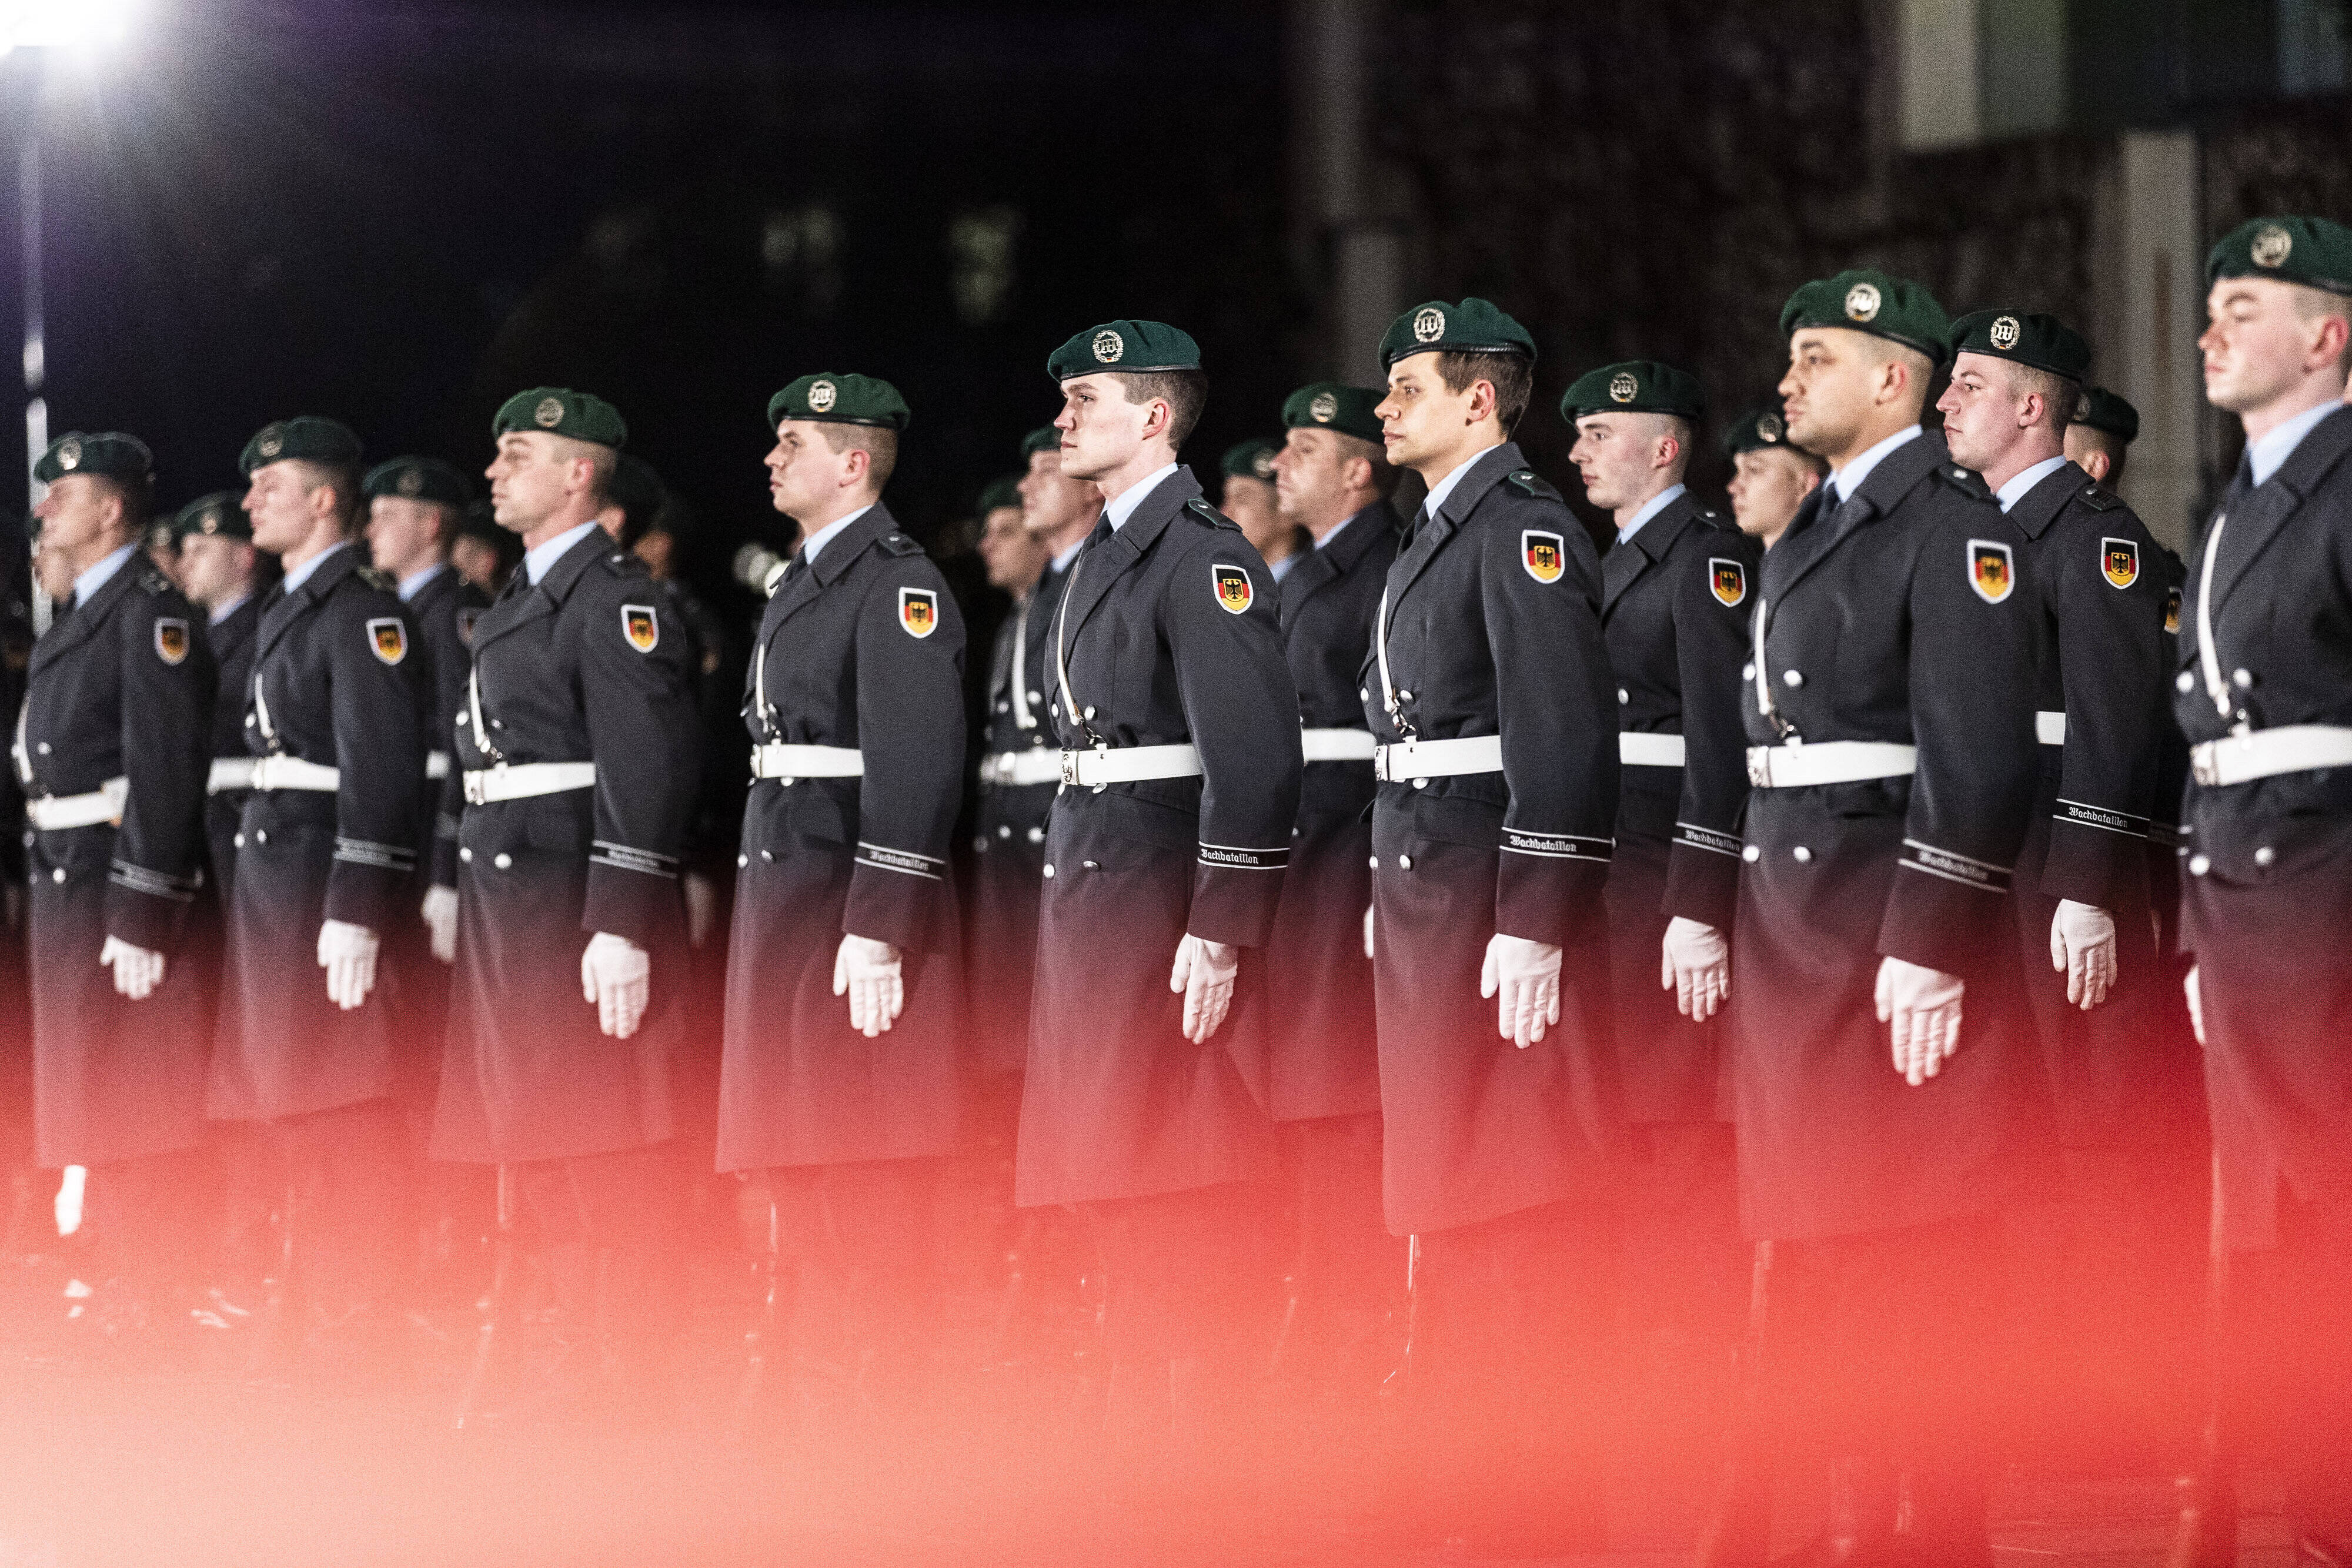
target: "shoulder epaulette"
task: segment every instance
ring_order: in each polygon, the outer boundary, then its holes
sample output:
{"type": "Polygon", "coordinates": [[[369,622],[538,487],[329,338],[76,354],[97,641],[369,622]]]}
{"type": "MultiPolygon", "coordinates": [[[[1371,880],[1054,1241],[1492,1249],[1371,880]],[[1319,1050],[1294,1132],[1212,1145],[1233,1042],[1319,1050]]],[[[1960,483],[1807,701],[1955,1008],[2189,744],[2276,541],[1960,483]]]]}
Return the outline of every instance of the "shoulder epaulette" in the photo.
{"type": "Polygon", "coordinates": [[[1974,498],[1988,500],[1994,499],[1994,494],[1979,475],[1966,468],[1955,465],[1937,469],[1938,475],[1944,481],[1974,498]]]}
{"type": "Polygon", "coordinates": [[[877,542],[886,553],[898,557],[920,557],[926,553],[922,546],[909,536],[895,530],[880,537],[877,542]]]}
{"type": "Polygon", "coordinates": [[[1505,476],[1505,482],[1530,497],[1565,502],[1560,492],[1531,469],[1521,468],[1505,476]]]}
{"type": "Polygon", "coordinates": [[[648,570],[642,559],[629,550],[614,550],[604,557],[604,564],[614,575],[622,577],[638,577],[649,575],[648,570]]]}
{"type": "Polygon", "coordinates": [[[357,567],[353,574],[368,585],[380,591],[397,593],[398,582],[392,575],[371,565],[357,567]]]}
{"type": "Polygon", "coordinates": [[[1696,509],[1695,514],[1698,520],[1710,527],[1720,529],[1734,527],[1732,521],[1721,513],[1710,507],[1700,507],[1696,509]]]}
{"type": "Polygon", "coordinates": [[[2078,497],[2082,503],[2093,510],[2103,513],[2117,509],[2124,505],[2121,497],[2101,486],[2095,481],[2084,487],[2078,497]]]}
{"type": "Polygon", "coordinates": [[[1186,501],[1184,508],[1213,528],[1222,528],[1239,531],[1239,526],[1225,517],[1202,497],[1195,497],[1186,501]]]}

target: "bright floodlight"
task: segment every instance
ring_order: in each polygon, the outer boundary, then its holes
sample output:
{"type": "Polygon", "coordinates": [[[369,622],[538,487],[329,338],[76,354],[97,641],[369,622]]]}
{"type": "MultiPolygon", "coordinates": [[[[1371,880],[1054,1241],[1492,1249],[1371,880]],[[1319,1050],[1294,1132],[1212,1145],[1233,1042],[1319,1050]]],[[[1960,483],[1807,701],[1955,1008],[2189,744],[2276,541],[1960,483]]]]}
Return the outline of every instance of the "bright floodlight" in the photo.
{"type": "Polygon", "coordinates": [[[138,0],[0,0],[0,54],[22,47],[68,47],[117,41],[126,35],[138,0]]]}

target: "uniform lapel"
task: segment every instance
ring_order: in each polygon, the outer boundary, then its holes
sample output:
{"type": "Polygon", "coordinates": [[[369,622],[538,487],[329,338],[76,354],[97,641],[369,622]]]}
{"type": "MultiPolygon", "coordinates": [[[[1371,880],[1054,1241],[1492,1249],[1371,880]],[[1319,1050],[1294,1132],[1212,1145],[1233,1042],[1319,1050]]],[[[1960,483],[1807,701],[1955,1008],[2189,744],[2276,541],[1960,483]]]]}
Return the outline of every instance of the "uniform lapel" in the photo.
{"type": "Polygon", "coordinates": [[[1411,542],[1391,568],[1389,597],[1391,613],[1441,549],[1459,530],[1459,520],[1467,517],[1486,493],[1506,475],[1523,465],[1517,446],[1506,441],[1477,458],[1444,500],[1441,510],[1416,528],[1411,542]]]}
{"type": "Polygon", "coordinates": [[[472,648],[476,659],[493,643],[530,624],[554,616],[565,598],[592,564],[613,548],[612,538],[600,528],[593,528],[553,563],[537,584],[528,584],[527,565],[517,566],[517,579],[527,585],[517,592],[511,585],[476,622],[472,648]]]}
{"type": "Polygon", "coordinates": [[[1646,521],[1633,538],[1614,545],[1602,559],[1603,612],[1604,618],[1620,596],[1652,565],[1666,557],[1691,518],[1695,505],[1686,492],[1646,521]]]}
{"type": "Polygon", "coordinates": [[[1066,591],[1067,602],[1060,617],[1065,651],[1073,646],[1087,621],[1118,580],[1136,566],[1185,504],[1202,493],[1187,466],[1180,466],[1175,473],[1160,482],[1138,507],[1128,522],[1105,539],[1093,540],[1073,563],[1074,584],[1066,591]]]}
{"type": "MultiPolygon", "coordinates": [[[[1805,576],[1858,528],[1893,508],[1930,470],[1948,460],[1941,436],[1925,432],[1880,460],[1857,492],[1824,517],[1816,508],[1813,520],[1800,532],[1796,525],[1764,559],[1766,599],[1777,603],[1805,576]]],[[[1816,489],[1816,497],[1825,494],[1826,485],[1816,489]]]]}
{"type": "Polygon", "coordinates": [[[299,588],[289,593],[279,590],[264,610],[257,635],[257,664],[267,659],[278,641],[345,576],[357,567],[356,547],[347,543],[332,552],[299,588]]]}
{"type": "Polygon", "coordinates": [[[763,615],[761,636],[763,645],[784,622],[816,601],[825,589],[842,578],[871,544],[898,527],[887,507],[878,502],[825,544],[813,563],[801,557],[801,565],[790,571],[763,615]]]}
{"type": "Polygon", "coordinates": [[[2011,507],[2007,517],[2031,538],[2038,539],[2073,498],[2091,484],[2088,475],[2071,461],[2046,476],[2011,507]]]}
{"type": "Polygon", "coordinates": [[[2275,538],[2309,494],[2352,446],[2352,410],[2339,408],[2316,423],[2303,438],[2283,465],[2226,515],[2220,558],[2216,562],[2212,604],[2216,610],[2262,552],[2275,538]]]}
{"type": "Polygon", "coordinates": [[[136,550],[94,594],[88,603],[76,606],[71,613],[56,622],[37,644],[28,665],[28,674],[37,674],[69,650],[88,640],[109,618],[114,606],[129,590],[134,573],[143,569],[144,561],[136,550]]]}

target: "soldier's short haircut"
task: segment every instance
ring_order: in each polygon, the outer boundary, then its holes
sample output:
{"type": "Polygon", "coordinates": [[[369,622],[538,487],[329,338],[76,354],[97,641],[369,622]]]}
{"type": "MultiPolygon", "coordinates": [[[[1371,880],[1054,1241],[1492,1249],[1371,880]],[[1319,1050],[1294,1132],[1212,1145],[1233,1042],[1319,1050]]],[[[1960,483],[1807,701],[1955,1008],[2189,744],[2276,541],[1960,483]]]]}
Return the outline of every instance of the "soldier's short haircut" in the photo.
{"type": "Polygon", "coordinates": [[[1171,446],[1180,448],[1191,435],[1205,408],[1208,388],[1205,373],[1198,369],[1183,369],[1123,374],[1112,372],[1122,385],[1129,403],[1139,405],[1157,400],[1165,401],[1171,408],[1169,432],[1171,446]]]}
{"type": "Polygon", "coordinates": [[[868,454],[870,480],[877,495],[891,477],[898,457],[899,432],[883,426],[829,421],[818,423],[829,450],[837,455],[854,446],[868,454]]]}
{"type": "Polygon", "coordinates": [[[88,476],[105,490],[120,498],[124,524],[135,534],[142,530],[152,516],[152,482],[126,480],[107,475],[91,474],[88,476]]]}
{"type": "Polygon", "coordinates": [[[2019,364],[2009,365],[2011,395],[2021,397],[2038,393],[2044,402],[2041,423],[2049,426],[2062,440],[2083,390],[2080,382],[2041,369],[2019,364]]]}
{"type": "Polygon", "coordinates": [[[1393,492],[1401,476],[1401,470],[1387,461],[1383,444],[1339,432],[1332,432],[1339,443],[1342,461],[1361,457],[1370,464],[1372,487],[1381,499],[1386,500],[1393,492]]]}
{"type": "Polygon", "coordinates": [[[2115,433],[2085,425],[2070,425],[2067,432],[2096,450],[2105,453],[2108,459],[2108,471],[2101,482],[2111,491],[2119,485],[2125,468],[2129,444],[2115,433]]]}
{"type": "Polygon", "coordinates": [[[302,478],[305,496],[323,487],[332,488],[336,500],[336,512],[341,534],[354,533],[361,512],[362,484],[360,472],[355,465],[302,458],[288,460],[302,478]]]}
{"type": "Polygon", "coordinates": [[[1478,381],[1487,381],[1496,390],[1498,424],[1507,437],[1531,402],[1533,384],[1533,365],[1530,360],[1519,354],[1442,350],[1435,355],[1439,377],[1448,391],[1459,396],[1478,381]]]}
{"type": "Polygon", "coordinates": [[[2304,285],[2291,285],[2298,319],[2306,323],[2331,316],[2347,321],[2347,344],[2338,360],[2338,371],[2352,371],[2352,298],[2325,289],[2304,285]]]}

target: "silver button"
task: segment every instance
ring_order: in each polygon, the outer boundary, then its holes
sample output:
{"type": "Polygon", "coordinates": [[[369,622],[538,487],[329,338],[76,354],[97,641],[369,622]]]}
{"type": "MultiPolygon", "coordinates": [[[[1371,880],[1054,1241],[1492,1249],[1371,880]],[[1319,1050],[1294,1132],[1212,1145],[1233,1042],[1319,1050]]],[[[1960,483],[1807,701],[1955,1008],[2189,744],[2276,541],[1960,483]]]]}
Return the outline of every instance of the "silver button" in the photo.
{"type": "Polygon", "coordinates": [[[1412,787],[1418,789],[1425,788],[1428,782],[1427,779],[1417,779],[1412,781],[1412,787]]]}
{"type": "Polygon", "coordinates": [[[1034,843],[1043,843],[1045,837],[1044,829],[1037,827],[1032,827],[1027,831],[1028,841],[1034,843]]]}
{"type": "Polygon", "coordinates": [[[2257,866],[2267,868],[2274,863],[2276,857],[2274,849],[2270,846],[2261,846],[2254,852],[2253,859],[2257,866]]]}
{"type": "Polygon", "coordinates": [[[989,844],[985,835],[977,835],[972,841],[972,850],[977,853],[983,853],[989,849],[989,844]]]}
{"type": "Polygon", "coordinates": [[[1009,701],[1000,701],[995,710],[1000,713],[1010,712],[1010,705],[1009,701]]]}
{"type": "Polygon", "coordinates": [[[2200,853],[2192,856],[2189,862],[2189,868],[2192,875],[2202,876],[2208,874],[2210,869],[2210,862],[2208,856],[2200,853]]]}
{"type": "Polygon", "coordinates": [[[1412,862],[1410,855],[1401,854],[1398,858],[1398,865],[1401,870],[1408,871],[1412,869],[1412,862]]]}
{"type": "Polygon", "coordinates": [[[1043,875],[1049,880],[1054,877],[1055,873],[1055,866],[1049,862],[1043,867],[1043,875]]]}
{"type": "Polygon", "coordinates": [[[512,862],[510,854],[502,852],[494,855],[492,863],[495,869],[501,870],[510,869],[512,862]]]}
{"type": "Polygon", "coordinates": [[[1619,687],[1616,694],[1618,702],[1622,706],[1630,704],[1630,693],[1626,688],[1619,687]]]}
{"type": "Polygon", "coordinates": [[[461,710],[455,716],[455,723],[462,727],[469,723],[469,715],[466,712],[461,710]]]}
{"type": "Polygon", "coordinates": [[[1809,863],[1812,858],[1812,852],[1808,846],[1798,845],[1792,849],[1792,857],[1799,863],[1809,863]]]}
{"type": "Polygon", "coordinates": [[[1360,701],[1369,701],[1369,689],[1364,687],[1360,687],[1359,695],[1360,701]]]}
{"type": "Polygon", "coordinates": [[[2177,675],[2175,684],[2178,691],[2184,693],[2192,692],[2196,681],[2190,672],[2183,670],[2177,675]]]}
{"type": "Polygon", "coordinates": [[[999,832],[999,838],[1009,840],[1012,836],[1013,831],[1009,824],[1000,826],[999,832]]]}
{"type": "Polygon", "coordinates": [[[1097,715],[1097,708],[1089,704],[1083,711],[1083,716],[1086,719],[1092,720],[1097,715]]]}
{"type": "Polygon", "coordinates": [[[1784,685],[1792,689],[1801,687],[1803,684],[1803,676],[1800,671],[1791,669],[1785,672],[1783,677],[1784,685]]]}
{"type": "Polygon", "coordinates": [[[1750,843],[1742,850],[1742,857],[1745,862],[1753,863],[1760,860],[1760,847],[1750,843]]]}
{"type": "Polygon", "coordinates": [[[245,718],[244,723],[246,727],[254,727],[256,724],[256,718],[254,715],[249,715],[245,718]]]}
{"type": "Polygon", "coordinates": [[[36,748],[37,754],[45,756],[50,755],[52,750],[51,745],[47,742],[37,742],[36,748]]]}
{"type": "Polygon", "coordinates": [[[1082,868],[1088,870],[1100,870],[1099,862],[1090,860],[1082,861],[1082,868]]]}
{"type": "Polygon", "coordinates": [[[2253,683],[2253,677],[2248,670],[2242,667],[2232,671],[2231,682],[2241,689],[2250,688],[2253,683]]]}
{"type": "Polygon", "coordinates": [[[1402,690],[1398,693],[1399,701],[1408,701],[1412,699],[1413,694],[1409,691],[1402,690]]]}
{"type": "Polygon", "coordinates": [[[1033,691],[1028,694],[1028,701],[1033,704],[1041,704],[1043,699],[1040,693],[1033,691]]]}
{"type": "Polygon", "coordinates": [[[772,851],[763,849],[761,852],[761,858],[764,863],[772,863],[774,859],[772,851]]]}
{"type": "Polygon", "coordinates": [[[1374,870],[1378,870],[1380,863],[1378,855],[1370,857],[1370,867],[1374,870]]]}
{"type": "Polygon", "coordinates": [[[740,869],[748,867],[749,857],[747,853],[739,853],[737,863],[740,869]]]}
{"type": "Polygon", "coordinates": [[[62,866],[53,870],[52,876],[54,883],[62,883],[67,878],[67,872],[62,866]]]}
{"type": "MultiPolygon", "coordinates": [[[[233,846],[240,849],[245,846],[245,834],[240,831],[233,836],[233,846]]],[[[461,854],[469,852],[461,851],[461,854]]]]}
{"type": "Polygon", "coordinates": [[[469,847],[461,847],[459,851],[459,857],[462,862],[470,863],[474,858],[473,852],[469,847]]]}
{"type": "Polygon", "coordinates": [[[257,844],[266,844],[268,841],[268,834],[266,830],[256,830],[254,836],[257,844]]]}
{"type": "Polygon", "coordinates": [[[1739,677],[1744,681],[1752,680],[1755,674],[1755,664],[1751,661],[1743,664],[1739,677]]]}

